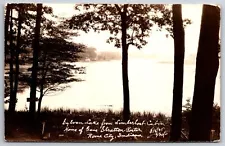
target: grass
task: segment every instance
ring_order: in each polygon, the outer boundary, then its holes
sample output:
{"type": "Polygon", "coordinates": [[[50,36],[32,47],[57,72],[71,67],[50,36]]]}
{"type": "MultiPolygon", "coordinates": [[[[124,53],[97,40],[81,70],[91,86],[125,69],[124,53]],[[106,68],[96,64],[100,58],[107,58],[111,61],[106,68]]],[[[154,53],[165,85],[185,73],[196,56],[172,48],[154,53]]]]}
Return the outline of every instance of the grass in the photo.
{"type": "Polygon", "coordinates": [[[144,121],[147,122],[142,125],[129,124],[125,125],[122,119],[122,111],[115,112],[111,110],[105,111],[83,110],[74,110],[62,108],[51,110],[48,108],[43,108],[39,117],[38,115],[34,123],[29,117],[29,113],[26,111],[17,111],[13,116],[8,113],[8,111],[5,111],[5,139],[8,141],[43,141],[42,128],[42,122],[46,122],[44,135],[51,133],[49,137],[48,135],[45,141],[64,142],[127,142],[125,141],[134,142],[168,142],[169,138],[170,128],[170,118],[161,113],[157,113],[145,112],[142,113],[138,112],[132,112],[130,118],[130,122],[135,123],[136,119],[140,123],[144,121]],[[114,128],[121,129],[125,131],[114,131],[113,132],[114,128]],[[68,124],[72,120],[79,123],[73,124],[68,124]],[[104,119],[105,127],[101,127],[104,119]],[[67,122],[68,126],[62,122],[65,120],[67,122]],[[124,124],[114,124],[119,121],[124,124]],[[113,131],[106,131],[107,127],[113,131]],[[94,125],[93,122],[98,122],[98,125],[94,125]],[[79,132],[80,128],[82,131],[81,135],[79,132]],[[126,129],[130,126],[130,130],[126,129]],[[94,136],[102,136],[97,138],[94,136]],[[113,125],[106,125],[110,123],[113,125]],[[74,131],[75,128],[78,131],[74,131]],[[79,124],[82,122],[84,124],[79,124]],[[111,138],[108,136],[111,135],[111,138]],[[128,137],[124,137],[128,135],[128,137]]]}
{"type": "MultiPolygon", "coordinates": [[[[70,141],[77,142],[75,141],[94,142],[106,142],[110,141],[110,138],[104,138],[105,135],[110,134],[116,137],[120,133],[121,133],[121,137],[111,140],[112,142],[133,141],[141,142],[146,141],[168,141],[168,135],[165,135],[165,137],[161,137],[153,136],[148,139],[150,128],[154,126],[126,125],[123,124],[119,125],[115,125],[116,120],[122,122],[122,112],[113,112],[112,110],[104,111],[82,110],[74,110],[61,108],[53,110],[51,110],[48,108],[43,108],[40,115],[35,122],[35,125],[31,124],[32,122],[29,118],[29,113],[26,111],[18,111],[12,116],[5,110],[5,133],[7,141],[42,141],[41,128],[42,130],[42,122],[45,121],[46,122],[45,129],[45,133],[50,133],[51,135],[48,139],[48,141],[64,141],[68,142],[70,141]],[[71,120],[84,123],[81,125],[69,125],[68,129],[80,129],[84,126],[84,130],[81,136],[78,132],[74,132],[69,131],[65,132],[66,126],[62,124],[65,119],[70,123],[71,120]],[[117,128],[124,130],[123,132],[110,132],[104,131],[106,128],[111,129],[117,128]],[[102,129],[100,127],[103,121],[104,119],[105,122],[112,123],[112,125],[105,125],[105,128],[102,129]],[[98,135],[102,135],[102,138],[92,138],[88,136],[91,134],[98,135]],[[128,135],[129,133],[132,134],[140,135],[143,137],[132,136],[126,137],[122,137],[122,135],[128,135]],[[131,129],[138,129],[142,131],[125,131],[128,126],[131,129]],[[99,125],[84,124],[88,121],[91,122],[98,122],[99,125]],[[88,125],[92,129],[96,129],[98,132],[91,131],[87,129],[88,125]]],[[[148,112],[141,113],[139,112],[132,112],[130,117],[130,121],[135,122],[138,118],[138,122],[147,121],[151,123],[159,122],[160,121],[165,124],[163,131],[169,132],[169,118],[161,114],[155,114],[148,112]]]]}

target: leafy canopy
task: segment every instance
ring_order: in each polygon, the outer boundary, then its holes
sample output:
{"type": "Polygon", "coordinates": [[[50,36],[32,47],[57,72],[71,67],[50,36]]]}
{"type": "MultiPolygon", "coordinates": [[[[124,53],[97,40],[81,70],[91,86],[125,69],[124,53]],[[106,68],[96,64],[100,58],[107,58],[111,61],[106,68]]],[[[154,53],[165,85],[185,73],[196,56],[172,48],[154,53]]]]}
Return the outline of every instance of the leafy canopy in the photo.
{"type": "MultiPolygon", "coordinates": [[[[127,45],[131,45],[136,46],[139,50],[143,46],[147,44],[146,38],[150,36],[153,26],[157,26],[160,31],[163,27],[171,33],[172,33],[172,13],[170,5],[154,4],[151,5],[147,4],[125,4],[121,5],[117,4],[78,4],[80,5],[75,5],[75,9],[77,13],[71,18],[64,22],[64,26],[73,29],[82,30],[86,32],[90,31],[92,28],[96,32],[105,31],[109,31],[111,35],[107,40],[108,43],[114,43],[115,47],[120,48],[121,46],[121,38],[122,20],[121,20],[123,12],[126,12],[126,27],[127,33],[126,37],[127,45]]],[[[186,24],[190,23],[190,21],[186,20],[185,23],[186,24]]]]}
{"type": "MultiPolygon", "coordinates": [[[[75,81],[81,81],[74,76],[74,70],[79,70],[79,67],[77,67],[73,64],[70,63],[76,61],[79,57],[77,53],[86,46],[79,44],[69,42],[70,36],[75,36],[78,34],[61,27],[56,19],[59,20],[57,16],[53,15],[53,11],[51,7],[44,6],[42,10],[43,15],[41,21],[40,43],[38,63],[38,88],[40,89],[41,84],[44,84],[45,93],[52,91],[60,91],[68,87],[66,84],[75,81]]],[[[18,92],[22,92],[30,85],[31,70],[26,68],[32,65],[32,51],[34,36],[34,31],[36,20],[36,14],[37,6],[34,4],[12,4],[10,5],[13,10],[13,42],[12,46],[14,51],[16,51],[16,39],[18,28],[18,19],[16,14],[20,11],[22,15],[22,26],[21,31],[22,33],[20,38],[21,44],[19,50],[19,64],[27,66],[20,66],[19,77],[19,85],[18,92]]],[[[9,46],[5,50],[6,55],[6,59],[5,80],[5,97],[9,97],[9,75],[8,66],[10,57],[9,46]]],[[[14,64],[18,63],[14,61],[14,64]]],[[[12,59],[15,60],[15,57],[12,59]]],[[[8,34],[9,36],[9,29],[8,34]]]]}

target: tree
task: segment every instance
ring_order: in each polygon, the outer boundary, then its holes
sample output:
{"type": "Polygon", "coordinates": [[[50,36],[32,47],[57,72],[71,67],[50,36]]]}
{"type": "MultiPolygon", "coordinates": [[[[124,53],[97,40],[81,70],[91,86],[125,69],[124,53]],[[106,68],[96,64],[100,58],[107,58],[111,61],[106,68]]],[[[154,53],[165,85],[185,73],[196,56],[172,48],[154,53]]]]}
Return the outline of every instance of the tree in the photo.
{"type": "MultiPolygon", "coordinates": [[[[191,115],[192,105],[189,98],[188,100],[187,98],[185,105],[183,106],[182,115],[182,119],[183,117],[182,122],[183,122],[182,124],[183,132],[187,133],[187,136],[189,132],[189,128],[191,119],[191,115]]],[[[213,114],[212,121],[212,129],[215,130],[214,140],[215,139],[219,139],[220,135],[220,107],[216,104],[214,104],[213,107],[212,116],[213,114]]]]}
{"type": "MultiPolygon", "coordinates": [[[[71,36],[75,36],[78,34],[73,32],[66,30],[58,25],[56,21],[54,21],[50,18],[46,18],[46,17],[42,15],[41,20],[40,34],[39,43],[37,74],[36,82],[37,88],[36,88],[40,93],[38,100],[38,113],[40,113],[42,100],[44,96],[50,92],[61,91],[68,87],[68,83],[75,81],[82,81],[79,79],[75,78],[73,70],[80,70],[80,67],[76,67],[75,64],[71,64],[72,62],[77,61],[78,57],[78,52],[82,52],[83,48],[87,48],[85,45],[72,43],[68,41],[71,36]]],[[[31,78],[31,74],[32,68],[28,68],[28,70],[23,72],[25,73],[20,76],[20,83],[30,86],[32,85],[31,78]]],[[[43,7],[43,12],[51,15],[52,17],[56,18],[56,16],[52,15],[52,11],[50,7],[43,7]]],[[[26,60],[26,64],[32,64],[33,60],[29,54],[26,60]]],[[[27,45],[32,47],[32,41],[27,40],[27,45]]],[[[32,34],[32,28],[30,32],[32,34]]],[[[32,40],[32,36],[31,38],[30,40],[32,40]]],[[[27,51],[30,52],[32,51],[27,51]]]]}
{"type": "Polygon", "coordinates": [[[6,60],[6,54],[8,54],[8,52],[7,53],[6,51],[8,51],[7,47],[9,45],[7,45],[9,34],[8,36],[9,23],[10,15],[10,11],[11,7],[10,9],[11,5],[9,4],[7,4],[6,7],[5,22],[5,60],[6,60]]]}
{"type": "MultiPolygon", "coordinates": [[[[37,90],[41,93],[38,101],[38,109],[40,112],[41,103],[43,96],[53,91],[59,91],[63,90],[67,87],[69,87],[65,84],[74,81],[80,81],[80,79],[74,79],[74,74],[73,70],[77,70],[81,71],[81,68],[75,66],[75,64],[68,64],[68,62],[73,62],[77,60],[79,51],[87,47],[81,44],[77,44],[68,42],[70,36],[76,36],[77,34],[73,32],[66,30],[58,25],[56,20],[50,18],[56,18],[58,17],[54,15],[53,16],[51,7],[43,6],[42,11],[45,15],[41,17],[40,38],[40,44],[38,57],[37,80],[37,90]],[[48,64],[48,71],[45,69],[48,64]],[[46,17],[46,15],[49,15],[52,17],[46,17]],[[44,58],[43,56],[47,56],[45,60],[44,58]]],[[[34,33],[35,29],[32,23],[34,24],[36,19],[36,14],[34,13],[37,9],[37,6],[33,4],[13,4],[13,8],[19,13],[17,14],[22,14],[22,29],[19,29],[19,22],[16,26],[16,21],[20,22],[18,18],[13,18],[14,22],[12,25],[12,32],[13,36],[12,39],[14,52],[13,63],[15,66],[24,65],[30,66],[33,62],[32,53],[32,48],[34,37],[34,33]],[[17,38],[20,42],[15,45],[16,39],[14,35],[14,29],[18,31],[20,30],[23,32],[17,38]],[[20,57],[16,59],[16,55],[18,52],[20,57]],[[19,44],[20,48],[18,46],[19,44]]],[[[5,75],[5,97],[16,95],[17,92],[21,92],[27,87],[31,86],[31,70],[26,68],[22,67],[19,74],[18,79],[19,83],[11,82],[18,85],[18,91],[10,95],[8,84],[10,78],[5,75]]],[[[10,63],[9,59],[6,59],[5,64],[10,63]]],[[[6,103],[10,102],[10,98],[4,102],[6,103]]],[[[8,72],[11,73],[16,76],[15,72],[8,72]]],[[[6,57],[11,54],[5,53],[6,57]]]]}
{"type": "Polygon", "coordinates": [[[17,98],[18,85],[19,71],[19,54],[21,42],[20,39],[21,35],[22,19],[22,8],[20,4],[18,7],[18,24],[17,41],[15,53],[15,69],[14,80],[14,84],[13,93],[10,100],[11,102],[10,106],[10,110],[15,111],[16,104],[17,98]]]}
{"type": "Polygon", "coordinates": [[[162,5],[133,4],[125,4],[121,5],[115,4],[84,4],[82,5],[76,5],[75,8],[78,11],[82,9],[82,11],[75,15],[64,23],[67,27],[74,29],[82,30],[87,32],[91,29],[97,32],[104,31],[109,31],[111,35],[107,40],[108,43],[114,43],[116,48],[122,48],[122,70],[123,92],[124,103],[123,106],[123,116],[124,120],[128,120],[130,116],[130,100],[129,91],[128,68],[128,51],[130,44],[140,49],[147,44],[146,38],[150,35],[151,27],[156,23],[161,27],[166,25],[171,24],[171,12],[168,8],[168,6],[162,5]]]}
{"type": "MultiPolygon", "coordinates": [[[[22,51],[21,50],[21,36],[23,19],[25,10],[24,8],[24,4],[8,4],[6,9],[7,9],[6,13],[6,17],[8,17],[8,10],[11,9],[12,13],[10,17],[10,28],[10,32],[8,36],[8,29],[6,26],[5,35],[5,67],[9,62],[10,69],[9,76],[10,74],[9,79],[7,76],[5,77],[6,91],[5,93],[6,97],[10,95],[10,99],[5,102],[9,102],[9,110],[10,112],[14,112],[15,110],[17,99],[17,95],[18,87],[21,88],[18,83],[19,81],[19,74],[20,70],[19,65],[20,65],[19,56],[22,51]],[[7,92],[8,88],[9,89],[7,85],[8,82],[10,82],[10,92],[7,92]],[[15,10],[18,14],[18,17],[14,17],[15,13],[14,15],[15,10]],[[9,48],[10,51],[8,51],[8,48],[9,48]],[[8,46],[8,42],[9,40],[9,44],[8,46]],[[9,52],[11,53],[9,54],[8,52],[9,52]],[[15,65],[15,69],[14,67],[15,65]]],[[[4,74],[8,74],[7,72],[4,74]]],[[[21,91],[20,88],[19,91],[21,91]]],[[[9,21],[9,20],[5,20],[8,21],[9,21]]]]}
{"type": "Polygon", "coordinates": [[[173,98],[172,118],[171,132],[170,135],[170,140],[173,141],[177,141],[179,140],[181,135],[182,115],[182,104],[183,84],[183,76],[184,56],[185,48],[184,35],[184,31],[182,19],[182,7],[179,3],[179,5],[173,5],[173,26],[174,46],[174,79],[173,98]]]}
{"type": "MultiPolygon", "coordinates": [[[[24,82],[20,82],[20,80],[21,76],[25,73],[24,68],[20,68],[20,65],[29,65],[33,62],[28,61],[31,55],[30,56],[31,51],[30,48],[32,44],[34,35],[34,28],[33,24],[35,23],[36,16],[35,12],[37,8],[35,4],[7,4],[5,18],[6,16],[5,23],[5,78],[5,98],[9,97],[10,95],[10,98],[5,100],[5,103],[9,103],[9,107],[10,107],[12,111],[15,111],[15,106],[17,101],[17,97],[16,97],[18,92],[23,92],[24,89],[28,87],[28,84],[24,84],[24,82]],[[10,21],[11,27],[9,27],[13,29],[8,30],[7,27],[7,22],[9,25],[9,19],[10,21]],[[11,8],[13,12],[13,16],[9,16],[9,12],[11,11],[11,8]],[[16,12],[18,15],[18,17],[15,17],[16,12]],[[8,87],[9,84],[13,84],[9,86],[8,87]],[[8,66],[9,63],[9,68],[8,66]],[[11,98],[11,103],[10,101],[11,98]]],[[[51,14],[51,8],[49,7],[44,6],[43,11],[43,13],[47,14],[51,14]]]]}
{"type": "Polygon", "coordinates": [[[42,38],[41,40],[40,51],[38,70],[37,84],[40,92],[40,94],[38,102],[38,114],[40,114],[42,100],[44,96],[45,95],[52,92],[57,92],[62,91],[66,88],[70,86],[67,84],[76,81],[82,81],[82,80],[76,77],[76,70],[80,70],[82,68],[80,67],[76,67],[74,63],[78,58],[77,54],[86,46],[79,44],[75,44],[67,41],[62,38],[42,38]]]}
{"type": "Polygon", "coordinates": [[[192,112],[190,128],[189,140],[194,141],[210,141],[210,135],[212,124],[212,112],[214,97],[214,93],[215,83],[219,65],[218,50],[220,19],[220,8],[216,6],[203,5],[202,17],[198,51],[196,60],[196,68],[195,83],[193,99],[192,108],[192,112]]]}
{"type": "Polygon", "coordinates": [[[31,82],[29,82],[31,87],[30,98],[30,109],[29,109],[31,113],[35,113],[35,106],[36,94],[37,86],[39,86],[40,92],[38,107],[38,112],[40,113],[42,99],[45,93],[50,90],[51,91],[62,90],[66,87],[59,88],[58,85],[68,83],[76,80],[72,76],[71,70],[74,65],[68,64],[64,64],[69,61],[71,62],[75,61],[75,49],[77,52],[77,47],[74,47],[74,45],[64,40],[65,39],[70,39],[68,38],[71,34],[76,35],[73,33],[62,30],[60,26],[54,27],[55,23],[51,20],[44,18],[46,17],[41,17],[42,13],[42,4],[37,4],[37,14],[34,43],[33,50],[33,64],[31,78],[31,82]],[[42,63],[42,68],[38,65],[42,63]],[[41,78],[37,78],[40,73],[41,78]],[[52,73],[48,76],[49,71],[52,73]],[[44,92],[45,87],[48,89],[44,92]],[[51,63],[47,63],[48,60],[51,63]],[[48,55],[51,54],[52,56],[48,55]],[[41,61],[40,59],[41,56],[41,61]]]}
{"type": "MultiPolygon", "coordinates": [[[[8,34],[9,30],[9,25],[10,15],[10,11],[11,7],[10,9],[10,4],[7,4],[6,7],[5,22],[5,39],[4,43],[5,51],[4,50],[5,56],[4,54],[5,60],[4,58],[5,62],[5,67],[6,65],[6,61],[8,53],[9,55],[8,50],[8,44],[9,32],[8,34]]],[[[4,83],[5,92],[5,96],[6,98],[9,94],[10,86],[9,88],[7,82],[6,77],[6,75],[4,81],[5,85],[4,83]]]]}
{"type": "Polygon", "coordinates": [[[69,41],[71,36],[77,36],[77,33],[69,31],[62,27],[57,22],[50,19],[46,19],[45,17],[42,17],[41,37],[40,40],[40,52],[38,60],[38,69],[37,84],[39,89],[40,95],[38,101],[38,114],[40,114],[41,109],[41,105],[44,95],[48,94],[52,92],[57,92],[62,91],[70,86],[67,84],[76,81],[83,81],[80,79],[75,77],[77,70],[82,71],[80,70],[85,68],[81,67],[76,67],[74,63],[76,61],[80,58],[79,53],[83,52],[87,47],[81,44],[73,43],[69,41]]]}
{"type": "Polygon", "coordinates": [[[24,85],[20,85],[18,84],[19,76],[19,66],[21,62],[19,60],[19,55],[23,52],[21,49],[21,41],[22,41],[21,37],[22,25],[23,21],[24,13],[26,10],[24,8],[24,4],[7,4],[6,8],[5,33],[5,72],[5,98],[9,96],[11,97],[7,100],[5,100],[5,103],[9,103],[9,111],[14,113],[15,109],[17,100],[17,94],[18,90],[19,92],[23,91],[24,87],[24,85]],[[7,23],[9,23],[9,18],[7,17],[10,17],[10,30],[8,30],[7,23]],[[17,13],[13,12],[18,12],[18,17],[13,16],[17,13]],[[12,11],[12,14],[9,15],[8,11],[12,11]],[[8,70],[8,63],[9,65],[9,72],[7,72],[8,70]],[[9,88],[8,83],[10,83],[10,87],[9,88]],[[9,74],[9,77],[6,75],[9,74]]]}
{"type": "Polygon", "coordinates": [[[13,10],[11,7],[10,12],[10,27],[9,42],[10,58],[10,63],[9,61],[10,67],[9,66],[10,70],[9,74],[10,86],[10,97],[9,108],[9,112],[11,113],[15,112],[15,105],[16,99],[13,99],[14,96],[13,95],[14,83],[13,85],[14,81],[13,73],[14,71],[13,67],[14,55],[14,51],[13,36],[13,19],[12,21],[13,15],[13,10]]]}
{"type": "Polygon", "coordinates": [[[33,61],[32,72],[31,85],[30,96],[30,100],[29,113],[30,111],[31,115],[34,115],[35,113],[36,107],[35,109],[36,101],[36,94],[37,78],[37,74],[38,60],[39,46],[40,32],[41,22],[42,8],[42,4],[37,4],[37,14],[36,23],[35,34],[33,48],[33,61]]]}

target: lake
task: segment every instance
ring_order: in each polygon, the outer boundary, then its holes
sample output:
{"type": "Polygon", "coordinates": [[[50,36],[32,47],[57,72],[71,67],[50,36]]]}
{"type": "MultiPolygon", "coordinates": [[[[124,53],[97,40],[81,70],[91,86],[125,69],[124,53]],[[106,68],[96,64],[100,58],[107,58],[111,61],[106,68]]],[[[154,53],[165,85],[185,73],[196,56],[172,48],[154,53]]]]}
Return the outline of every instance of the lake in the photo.
{"type": "MultiPolygon", "coordinates": [[[[122,110],[123,104],[122,75],[121,61],[103,61],[99,62],[82,62],[76,63],[80,66],[86,66],[86,74],[77,76],[85,80],[86,81],[70,83],[71,87],[62,92],[58,92],[52,95],[46,96],[43,98],[42,107],[48,107],[51,109],[63,107],[64,108],[81,109],[102,110],[106,110],[110,109],[114,111],[122,110]]],[[[173,63],[169,62],[159,62],[158,60],[150,59],[130,59],[129,62],[129,74],[128,72],[130,91],[130,107],[131,111],[136,111],[143,112],[143,111],[159,113],[160,112],[170,115],[172,110],[173,84],[173,63]]],[[[195,72],[195,63],[186,63],[184,69],[183,104],[189,98],[193,96],[195,72]]],[[[29,103],[26,102],[26,98],[29,97],[29,88],[21,94],[18,94],[18,101],[16,109],[19,110],[25,109],[25,107],[29,107],[29,103]]],[[[220,69],[217,76],[215,92],[215,103],[220,104],[220,69]]]]}

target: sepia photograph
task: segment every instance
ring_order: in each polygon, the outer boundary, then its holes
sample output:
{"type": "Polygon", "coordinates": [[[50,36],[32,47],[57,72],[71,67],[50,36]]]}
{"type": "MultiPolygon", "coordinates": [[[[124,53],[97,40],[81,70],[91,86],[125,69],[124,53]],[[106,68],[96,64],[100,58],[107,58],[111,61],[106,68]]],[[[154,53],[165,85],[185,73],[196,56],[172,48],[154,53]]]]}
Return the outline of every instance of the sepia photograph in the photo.
{"type": "Polygon", "coordinates": [[[216,4],[169,4],[93,3],[5,3],[4,8],[4,112],[5,142],[67,142],[98,143],[133,142],[137,143],[156,142],[220,142],[221,132],[220,118],[221,96],[221,55],[220,51],[221,37],[221,6],[216,4]]]}

